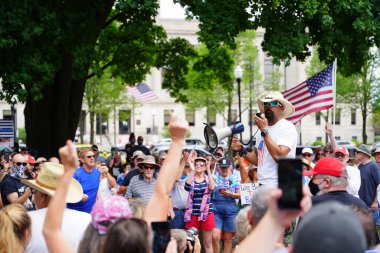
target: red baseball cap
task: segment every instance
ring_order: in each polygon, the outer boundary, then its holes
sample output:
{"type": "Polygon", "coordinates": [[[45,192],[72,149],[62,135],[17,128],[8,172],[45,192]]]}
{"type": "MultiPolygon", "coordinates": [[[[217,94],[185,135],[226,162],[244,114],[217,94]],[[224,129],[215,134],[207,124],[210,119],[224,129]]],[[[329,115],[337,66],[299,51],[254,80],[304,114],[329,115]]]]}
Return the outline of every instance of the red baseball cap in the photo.
{"type": "Polygon", "coordinates": [[[329,175],[339,177],[348,177],[347,172],[343,172],[344,166],[342,162],[337,159],[331,157],[327,157],[325,158],[321,158],[316,164],[313,170],[305,171],[304,170],[303,175],[308,176],[314,175],[321,174],[329,175]]]}
{"type": "Polygon", "coordinates": [[[28,155],[28,157],[27,162],[33,165],[37,162],[36,161],[34,157],[30,155],[28,155]]]}
{"type": "Polygon", "coordinates": [[[335,153],[342,153],[344,155],[349,155],[349,153],[346,147],[342,146],[340,146],[336,148],[335,153]]]}

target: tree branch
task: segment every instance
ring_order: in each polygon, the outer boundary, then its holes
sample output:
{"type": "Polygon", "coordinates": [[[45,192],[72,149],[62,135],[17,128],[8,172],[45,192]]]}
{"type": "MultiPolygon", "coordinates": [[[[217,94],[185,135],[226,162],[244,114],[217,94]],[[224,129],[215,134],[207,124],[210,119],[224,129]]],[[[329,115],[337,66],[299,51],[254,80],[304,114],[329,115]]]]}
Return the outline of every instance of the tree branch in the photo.
{"type": "Polygon", "coordinates": [[[112,22],[116,20],[120,17],[122,17],[121,13],[119,13],[117,14],[105,22],[100,29],[101,30],[105,29],[107,27],[111,24],[112,24],[112,22]]]}
{"type": "MultiPolygon", "coordinates": [[[[107,68],[111,65],[111,62],[109,62],[103,66],[99,69],[104,70],[107,68]]],[[[97,74],[94,72],[92,73],[85,78],[87,80],[95,76],[97,74]]]]}

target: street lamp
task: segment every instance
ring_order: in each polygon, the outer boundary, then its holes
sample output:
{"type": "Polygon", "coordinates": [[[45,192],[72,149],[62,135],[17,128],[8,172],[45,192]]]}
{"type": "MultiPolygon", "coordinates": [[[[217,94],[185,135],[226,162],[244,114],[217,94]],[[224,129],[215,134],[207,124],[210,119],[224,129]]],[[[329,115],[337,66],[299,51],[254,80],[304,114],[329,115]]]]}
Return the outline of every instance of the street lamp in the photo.
{"type": "MultiPolygon", "coordinates": [[[[241,88],[240,90],[241,79],[243,74],[243,70],[239,65],[235,68],[234,73],[237,82],[238,88],[238,96],[239,114],[239,118],[240,122],[242,121],[241,114],[241,88]]],[[[242,138],[242,134],[240,132],[240,139],[242,138]]]]}

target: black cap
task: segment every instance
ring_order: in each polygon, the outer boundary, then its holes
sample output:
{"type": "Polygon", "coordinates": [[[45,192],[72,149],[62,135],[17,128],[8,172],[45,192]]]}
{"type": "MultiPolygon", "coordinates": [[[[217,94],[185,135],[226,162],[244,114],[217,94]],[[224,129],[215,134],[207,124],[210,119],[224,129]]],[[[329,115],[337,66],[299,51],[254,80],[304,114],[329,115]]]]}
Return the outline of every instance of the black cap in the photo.
{"type": "Polygon", "coordinates": [[[112,147],[111,150],[111,152],[118,152],[120,150],[116,147],[112,147]]]}
{"type": "Polygon", "coordinates": [[[220,168],[227,168],[231,166],[232,164],[232,163],[231,159],[227,156],[223,157],[219,162],[219,164],[218,162],[220,168]]]}
{"type": "Polygon", "coordinates": [[[98,151],[99,150],[97,144],[96,146],[95,144],[91,146],[91,149],[94,151],[98,151]]]}

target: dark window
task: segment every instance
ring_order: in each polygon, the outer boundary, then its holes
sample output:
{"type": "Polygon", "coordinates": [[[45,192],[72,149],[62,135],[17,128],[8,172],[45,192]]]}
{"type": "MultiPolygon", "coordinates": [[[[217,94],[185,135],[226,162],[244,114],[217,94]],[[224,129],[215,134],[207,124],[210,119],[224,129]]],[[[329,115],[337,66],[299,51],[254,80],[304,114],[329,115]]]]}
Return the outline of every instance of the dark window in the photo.
{"type": "Polygon", "coordinates": [[[82,110],[80,116],[78,126],[79,126],[80,132],[82,135],[85,134],[86,130],[86,111],[82,110]]]}
{"type": "Polygon", "coordinates": [[[356,125],[356,109],[352,108],[351,109],[351,125],[356,125]]]}
{"type": "Polygon", "coordinates": [[[170,115],[172,111],[173,110],[164,110],[164,125],[167,126],[169,125],[170,119],[170,115]]]}
{"type": "Polygon", "coordinates": [[[97,135],[102,134],[106,134],[108,129],[108,116],[104,114],[97,114],[96,117],[96,133],[97,135]]]}
{"type": "Polygon", "coordinates": [[[128,134],[130,133],[131,119],[131,110],[120,110],[118,111],[119,121],[119,134],[128,134]]]}
{"type": "Polygon", "coordinates": [[[316,120],[316,124],[315,122],[316,125],[321,125],[321,112],[316,112],[315,116],[316,120]]]}
{"type": "Polygon", "coordinates": [[[186,119],[188,122],[190,127],[191,126],[195,126],[195,110],[191,109],[186,109],[186,119]]]}
{"type": "Polygon", "coordinates": [[[6,120],[12,120],[12,111],[10,110],[3,110],[3,119],[6,120]]]}
{"type": "Polygon", "coordinates": [[[215,126],[216,124],[216,113],[214,112],[209,111],[207,114],[207,119],[206,119],[208,124],[212,126],[215,126]]]}

